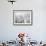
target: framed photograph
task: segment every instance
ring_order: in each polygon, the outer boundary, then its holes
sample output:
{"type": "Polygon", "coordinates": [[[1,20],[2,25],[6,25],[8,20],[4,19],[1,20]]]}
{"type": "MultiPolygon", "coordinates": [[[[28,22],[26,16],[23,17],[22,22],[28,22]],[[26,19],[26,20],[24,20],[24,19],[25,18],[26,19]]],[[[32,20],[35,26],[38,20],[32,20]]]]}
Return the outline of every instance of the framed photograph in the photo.
{"type": "Polygon", "coordinates": [[[13,10],[13,24],[16,25],[32,25],[32,10],[13,10]]]}

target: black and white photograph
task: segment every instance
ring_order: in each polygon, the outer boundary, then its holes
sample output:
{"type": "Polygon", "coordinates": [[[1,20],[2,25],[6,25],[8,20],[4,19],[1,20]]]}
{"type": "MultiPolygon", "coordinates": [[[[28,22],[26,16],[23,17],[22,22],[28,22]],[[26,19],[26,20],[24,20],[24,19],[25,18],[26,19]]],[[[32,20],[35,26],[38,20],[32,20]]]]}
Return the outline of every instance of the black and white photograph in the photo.
{"type": "Polygon", "coordinates": [[[13,13],[13,24],[31,24],[31,20],[32,14],[32,10],[14,10],[13,13]]]}

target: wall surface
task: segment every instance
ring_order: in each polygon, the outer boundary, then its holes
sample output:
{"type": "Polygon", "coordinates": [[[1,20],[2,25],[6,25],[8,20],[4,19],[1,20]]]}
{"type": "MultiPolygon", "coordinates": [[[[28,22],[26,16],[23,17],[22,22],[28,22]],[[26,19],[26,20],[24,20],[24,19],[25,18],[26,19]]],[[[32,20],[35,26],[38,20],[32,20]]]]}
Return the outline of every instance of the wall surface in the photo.
{"type": "Polygon", "coordinates": [[[15,40],[15,38],[16,38],[18,33],[21,32],[25,32],[31,35],[30,37],[34,40],[40,41],[43,40],[43,41],[46,40],[46,0],[17,0],[16,3],[15,2],[13,6],[10,2],[9,2],[6,0],[0,0],[0,41],[3,40],[15,40]],[[31,26],[14,26],[13,23],[13,10],[33,10],[33,25],[31,26]]]}

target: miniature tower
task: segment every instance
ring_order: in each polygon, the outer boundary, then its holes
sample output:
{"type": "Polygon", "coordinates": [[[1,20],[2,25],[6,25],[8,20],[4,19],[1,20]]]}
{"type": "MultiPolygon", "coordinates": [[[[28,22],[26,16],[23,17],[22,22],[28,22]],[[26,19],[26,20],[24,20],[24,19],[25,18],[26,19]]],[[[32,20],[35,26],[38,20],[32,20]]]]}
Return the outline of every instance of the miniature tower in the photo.
{"type": "Polygon", "coordinates": [[[25,45],[24,44],[24,39],[25,33],[19,33],[18,37],[20,38],[20,43],[19,41],[20,45],[21,46],[25,45]]]}

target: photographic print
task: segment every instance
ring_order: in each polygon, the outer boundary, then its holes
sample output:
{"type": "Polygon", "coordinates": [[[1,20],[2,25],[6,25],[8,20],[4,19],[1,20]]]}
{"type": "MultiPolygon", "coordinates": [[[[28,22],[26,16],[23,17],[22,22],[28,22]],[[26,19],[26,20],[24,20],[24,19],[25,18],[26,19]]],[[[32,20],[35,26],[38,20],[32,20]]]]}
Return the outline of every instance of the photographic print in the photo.
{"type": "Polygon", "coordinates": [[[31,20],[32,14],[32,10],[13,10],[13,24],[18,24],[16,25],[21,24],[19,25],[28,24],[32,24],[32,18],[31,20]]]}

